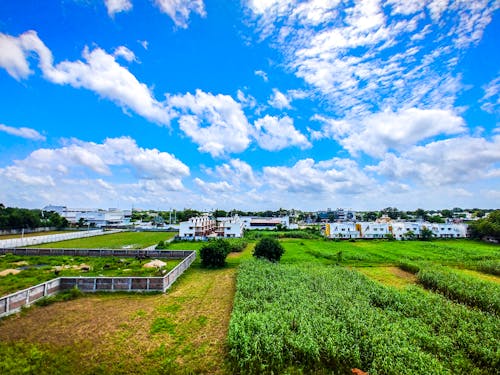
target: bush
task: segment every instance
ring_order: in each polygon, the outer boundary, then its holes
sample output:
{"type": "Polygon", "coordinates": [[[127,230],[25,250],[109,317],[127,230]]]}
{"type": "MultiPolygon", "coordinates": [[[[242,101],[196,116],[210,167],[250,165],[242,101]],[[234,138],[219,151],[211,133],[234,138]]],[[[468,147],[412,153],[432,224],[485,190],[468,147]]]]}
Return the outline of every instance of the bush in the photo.
{"type": "Polygon", "coordinates": [[[228,242],[230,246],[230,252],[241,252],[247,247],[248,243],[246,240],[239,238],[235,239],[232,239],[228,240],[228,242]]]}
{"type": "Polygon", "coordinates": [[[257,243],[254,249],[253,256],[257,258],[264,258],[269,260],[273,262],[279,261],[285,250],[278,240],[272,238],[264,237],[257,243]]]}
{"type": "Polygon", "coordinates": [[[218,240],[212,241],[205,245],[200,249],[200,253],[201,263],[202,267],[211,268],[219,268],[225,266],[225,260],[227,256],[231,250],[231,247],[227,241],[220,239],[216,239],[218,240]]]}

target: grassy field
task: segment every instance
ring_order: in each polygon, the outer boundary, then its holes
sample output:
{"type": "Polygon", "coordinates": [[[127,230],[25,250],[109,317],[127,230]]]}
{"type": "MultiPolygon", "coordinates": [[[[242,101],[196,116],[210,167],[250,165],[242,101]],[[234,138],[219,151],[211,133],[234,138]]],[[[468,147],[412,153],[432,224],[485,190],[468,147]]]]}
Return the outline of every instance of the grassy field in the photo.
{"type": "Polygon", "coordinates": [[[85,238],[56,242],[33,246],[33,247],[48,248],[106,248],[115,249],[126,248],[141,249],[156,244],[161,240],[165,241],[173,237],[176,233],[172,232],[122,232],[120,233],[108,234],[85,238]]]}
{"type": "MultiPolygon", "coordinates": [[[[474,267],[480,261],[500,261],[500,246],[466,241],[400,242],[376,241],[340,242],[306,239],[282,239],[286,251],[280,265],[262,270],[252,268],[252,242],[243,253],[233,253],[228,256],[226,268],[219,270],[202,270],[198,259],[165,295],[143,295],[111,294],[87,295],[77,300],[29,309],[21,314],[0,321],[0,373],[19,374],[28,369],[37,374],[187,374],[270,373],[273,365],[276,373],[350,373],[350,368],[358,366],[372,374],[410,373],[479,374],[495,373],[500,359],[498,332],[500,322],[497,315],[464,306],[420,286],[416,276],[397,267],[401,259],[437,266],[441,265],[470,277],[497,285],[495,277],[479,272],[474,267]],[[242,290],[241,280],[247,280],[244,299],[238,293],[233,307],[237,276],[238,290],[242,290]],[[235,324],[239,330],[230,333],[229,324],[232,310],[231,330],[235,324]],[[262,314],[267,314],[268,323],[262,323],[262,314]]],[[[144,242],[123,232],[122,239],[114,242],[116,248],[144,242]]],[[[199,249],[203,244],[183,242],[168,245],[171,250],[199,249]]]]}
{"type": "MultiPolygon", "coordinates": [[[[155,268],[144,268],[144,264],[148,263],[151,259],[138,260],[134,258],[94,257],[50,256],[22,256],[7,254],[0,257],[0,275],[6,274],[0,277],[0,296],[30,287],[57,277],[72,276],[162,276],[155,268]],[[8,274],[8,270],[20,272],[8,274]]],[[[179,264],[181,260],[162,260],[168,264],[163,268],[169,271],[179,264]]]]}

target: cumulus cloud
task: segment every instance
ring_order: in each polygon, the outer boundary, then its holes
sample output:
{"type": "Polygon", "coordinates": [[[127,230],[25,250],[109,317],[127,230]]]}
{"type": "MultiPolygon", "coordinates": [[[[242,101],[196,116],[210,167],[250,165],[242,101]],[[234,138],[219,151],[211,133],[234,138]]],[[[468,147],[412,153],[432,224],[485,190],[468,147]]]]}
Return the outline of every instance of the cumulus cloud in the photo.
{"type": "Polygon", "coordinates": [[[491,20],[492,15],[499,3],[486,0],[450,3],[440,0],[413,2],[398,0],[383,2],[376,0],[358,0],[351,2],[311,0],[247,0],[246,4],[261,39],[269,38],[271,46],[278,49],[282,54],[288,68],[328,99],[332,107],[341,117],[352,114],[361,115],[388,107],[409,107],[417,105],[431,107],[450,108],[462,87],[459,76],[455,76],[456,67],[466,50],[480,41],[484,30],[491,20]]]}
{"type": "MultiPolygon", "coordinates": [[[[119,64],[114,56],[99,48],[91,50],[87,47],[83,50],[83,57],[85,61],[63,61],[56,65],[53,64],[53,57],[51,52],[39,38],[35,31],[28,31],[17,37],[1,34],[0,35],[0,66],[6,69],[8,73],[16,79],[25,78],[31,73],[28,59],[34,51],[39,58],[39,66],[47,80],[60,85],[70,85],[76,88],[83,88],[93,91],[102,97],[109,99],[125,109],[130,109],[146,119],[161,124],[169,124],[170,117],[163,104],[155,99],[151,91],[145,84],[140,82],[129,70],[119,64]]],[[[130,59],[135,57],[132,51],[125,47],[118,47],[115,53],[119,56],[130,59]]]]}
{"type": "Polygon", "coordinates": [[[219,94],[215,95],[198,90],[193,94],[189,93],[182,95],[171,95],[167,97],[168,104],[172,109],[180,111],[175,115],[179,116],[179,124],[182,131],[198,145],[200,151],[209,153],[216,158],[230,153],[241,152],[247,148],[250,142],[250,137],[252,129],[246,117],[241,108],[241,104],[235,101],[231,96],[219,94]]]}
{"type": "Polygon", "coordinates": [[[35,130],[30,128],[24,127],[17,128],[8,126],[3,124],[0,124],[0,131],[16,136],[28,139],[39,141],[45,141],[46,137],[42,135],[37,131],[35,130]]]}
{"type": "Polygon", "coordinates": [[[108,138],[101,144],[73,139],[67,142],[65,146],[52,149],[44,148],[33,151],[29,156],[22,160],[15,161],[13,165],[0,169],[0,173],[14,181],[22,181],[28,175],[41,180],[46,177],[55,180],[63,178],[69,178],[79,175],[91,176],[95,174],[105,176],[113,176],[113,167],[126,167],[132,169],[136,177],[142,180],[154,179],[164,181],[167,188],[171,190],[179,190],[183,188],[182,179],[189,175],[189,168],[174,156],[165,152],[161,152],[156,149],[146,149],[139,147],[134,140],[128,137],[108,138]]]}
{"type": "Polygon", "coordinates": [[[496,135],[489,141],[485,139],[466,136],[432,142],[422,146],[414,146],[403,152],[398,156],[393,153],[387,153],[381,162],[376,165],[366,167],[367,170],[376,172],[393,180],[413,180],[429,186],[434,186],[456,184],[473,181],[479,179],[498,178],[500,174],[500,136],[496,135]]]}
{"type": "Polygon", "coordinates": [[[116,13],[128,11],[132,9],[132,2],[129,0],[104,0],[105,4],[109,16],[113,17],[116,13]]]}
{"type": "Polygon", "coordinates": [[[466,128],[464,120],[450,110],[409,108],[395,112],[389,110],[367,116],[360,121],[331,119],[316,115],[312,119],[324,122],[321,131],[311,131],[313,139],[326,138],[332,138],[336,140],[352,154],[362,151],[369,155],[376,157],[382,157],[388,149],[401,151],[410,146],[427,139],[440,135],[452,135],[464,132],[466,128]]]}
{"type": "Polygon", "coordinates": [[[119,47],[115,49],[114,54],[115,57],[121,57],[125,59],[125,60],[129,62],[136,61],[136,57],[134,53],[131,50],[124,46],[119,46],[119,47]]]}
{"type": "Polygon", "coordinates": [[[278,89],[274,88],[273,93],[268,101],[268,104],[275,108],[282,109],[290,109],[291,107],[290,102],[286,95],[279,91],[278,89]]]}
{"type": "Polygon", "coordinates": [[[188,22],[191,12],[196,13],[202,17],[206,16],[205,6],[203,0],[155,0],[156,4],[162,12],[167,14],[172,19],[174,23],[177,27],[186,28],[188,27],[188,22]]]}
{"type": "Polygon", "coordinates": [[[266,116],[255,121],[256,134],[255,137],[260,147],[267,150],[273,151],[280,150],[287,147],[294,146],[300,147],[302,149],[311,147],[310,143],[305,136],[296,129],[293,124],[293,119],[287,116],[280,118],[273,116],[266,115],[266,116]]]}

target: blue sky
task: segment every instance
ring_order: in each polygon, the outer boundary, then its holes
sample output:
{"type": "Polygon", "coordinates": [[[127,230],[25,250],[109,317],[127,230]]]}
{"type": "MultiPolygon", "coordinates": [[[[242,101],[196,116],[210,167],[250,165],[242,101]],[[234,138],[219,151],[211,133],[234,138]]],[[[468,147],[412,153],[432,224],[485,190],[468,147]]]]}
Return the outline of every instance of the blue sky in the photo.
{"type": "Polygon", "coordinates": [[[0,4],[0,202],[10,206],[39,208],[52,203],[80,207],[236,209],[250,210],[288,208],[311,210],[340,207],[364,210],[395,206],[401,209],[468,207],[498,208],[500,200],[500,22],[499,1],[428,1],[253,0],[231,1],[191,0],[4,0],[0,4]]]}

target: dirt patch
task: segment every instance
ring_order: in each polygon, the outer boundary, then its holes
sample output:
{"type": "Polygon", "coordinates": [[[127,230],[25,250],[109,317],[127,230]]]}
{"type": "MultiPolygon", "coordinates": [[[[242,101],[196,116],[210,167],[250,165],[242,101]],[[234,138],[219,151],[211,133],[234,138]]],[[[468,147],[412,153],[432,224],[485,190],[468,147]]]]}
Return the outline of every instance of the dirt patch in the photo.
{"type": "Polygon", "coordinates": [[[15,269],[6,269],[2,271],[0,271],[0,277],[6,276],[11,274],[14,275],[15,275],[21,272],[21,270],[15,269]]]}
{"type": "Polygon", "coordinates": [[[29,264],[27,261],[20,261],[12,263],[14,265],[19,267],[21,266],[25,266],[29,264]]]}
{"type": "Polygon", "coordinates": [[[384,267],[356,267],[355,269],[360,272],[364,274],[370,278],[381,283],[385,285],[402,288],[408,285],[414,284],[416,281],[416,276],[397,267],[382,266],[384,267]]]}
{"type": "Polygon", "coordinates": [[[167,263],[157,259],[155,259],[143,265],[144,268],[162,268],[166,266],[167,264],[167,263]]]}
{"type": "Polygon", "coordinates": [[[401,269],[402,268],[396,267],[387,267],[389,272],[390,272],[394,275],[400,278],[405,279],[411,282],[411,283],[415,283],[416,281],[416,275],[401,269]]]}

